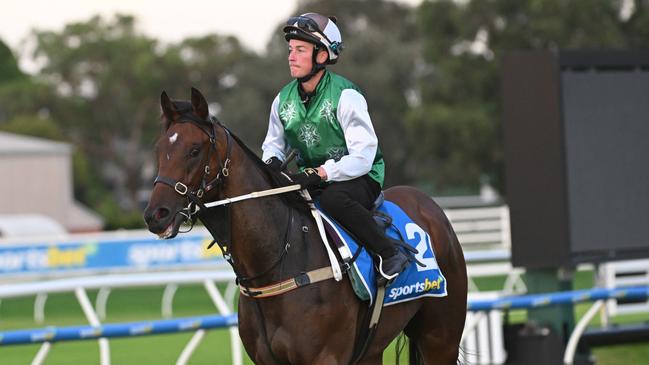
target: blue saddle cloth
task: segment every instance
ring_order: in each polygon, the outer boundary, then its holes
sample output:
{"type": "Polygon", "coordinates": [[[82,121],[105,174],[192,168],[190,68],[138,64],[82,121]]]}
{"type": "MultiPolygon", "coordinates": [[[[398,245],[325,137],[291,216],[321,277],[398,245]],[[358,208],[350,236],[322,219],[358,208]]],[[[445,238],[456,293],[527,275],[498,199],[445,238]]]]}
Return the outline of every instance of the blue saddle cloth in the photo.
{"type": "MultiPolygon", "coordinates": [[[[392,225],[386,229],[386,234],[398,240],[402,237],[406,243],[418,250],[416,258],[426,266],[422,267],[413,262],[387,287],[384,299],[384,306],[417,299],[425,296],[442,297],[447,295],[446,280],[437,264],[430,236],[423,229],[413,222],[401,208],[392,202],[386,201],[377,209],[393,218],[392,225]]],[[[349,276],[357,296],[363,300],[369,300],[371,305],[376,297],[377,288],[376,283],[376,274],[372,258],[363,247],[361,252],[351,266],[349,276]]],[[[359,245],[349,234],[321,210],[320,211],[326,224],[331,226],[329,231],[333,230],[354,255],[359,245]]]]}

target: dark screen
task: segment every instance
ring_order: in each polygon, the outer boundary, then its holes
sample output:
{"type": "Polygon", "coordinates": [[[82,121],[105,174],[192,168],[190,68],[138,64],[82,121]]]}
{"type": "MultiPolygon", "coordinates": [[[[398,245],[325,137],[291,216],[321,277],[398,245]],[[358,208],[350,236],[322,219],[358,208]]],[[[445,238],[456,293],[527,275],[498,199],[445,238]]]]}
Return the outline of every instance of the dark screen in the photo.
{"type": "Polygon", "coordinates": [[[568,207],[570,238],[573,253],[626,249],[649,248],[649,72],[644,70],[597,70],[593,68],[581,71],[565,70],[561,73],[563,115],[568,207]]]}

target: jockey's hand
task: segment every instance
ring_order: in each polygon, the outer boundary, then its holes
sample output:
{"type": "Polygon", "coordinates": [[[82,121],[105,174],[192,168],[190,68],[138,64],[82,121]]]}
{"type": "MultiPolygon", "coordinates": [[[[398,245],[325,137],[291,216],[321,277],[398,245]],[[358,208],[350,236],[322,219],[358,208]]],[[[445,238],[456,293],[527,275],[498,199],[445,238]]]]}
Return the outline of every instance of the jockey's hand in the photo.
{"type": "Polygon", "coordinates": [[[296,174],[291,174],[290,177],[293,182],[300,185],[303,189],[305,189],[310,187],[317,186],[322,180],[319,175],[317,170],[313,168],[306,168],[303,172],[296,174]]]}
{"type": "Polygon", "coordinates": [[[278,159],[279,158],[273,156],[264,162],[271,168],[271,169],[277,172],[281,172],[282,161],[278,159]]]}

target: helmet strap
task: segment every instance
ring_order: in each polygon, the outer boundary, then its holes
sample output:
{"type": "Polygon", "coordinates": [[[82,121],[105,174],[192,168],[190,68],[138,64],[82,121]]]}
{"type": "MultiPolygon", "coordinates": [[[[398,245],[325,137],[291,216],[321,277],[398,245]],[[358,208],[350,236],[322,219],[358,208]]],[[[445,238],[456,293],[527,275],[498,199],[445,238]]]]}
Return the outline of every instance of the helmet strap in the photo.
{"type": "Polygon", "coordinates": [[[326,67],[326,63],[321,64],[317,62],[317,55],[320,49],[321,48],[317,45],[313,48],[312,55],[312,66],[313,64],[311,71],[306,75],[297,79],[300,83],[304,83],[307,82],[321,70],[325,69],[326,67]]]}

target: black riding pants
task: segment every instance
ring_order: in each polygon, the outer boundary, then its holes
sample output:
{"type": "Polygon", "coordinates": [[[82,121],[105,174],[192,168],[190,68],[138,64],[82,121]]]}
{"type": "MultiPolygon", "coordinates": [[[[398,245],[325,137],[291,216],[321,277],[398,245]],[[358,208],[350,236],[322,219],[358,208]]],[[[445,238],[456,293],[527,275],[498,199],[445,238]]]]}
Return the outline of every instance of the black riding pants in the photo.
{"type": "Polygon", "coordinates": [[[352,180],[331,183],[322,190],[320,200],[322,209],[358,238],[369,250],[385,258],[391,256],[394,252],[395,248],[375,222],[370,211],[374,202],[380,193],[381,189],[380,185],[368,176],[368,174],[352,180]]]}

